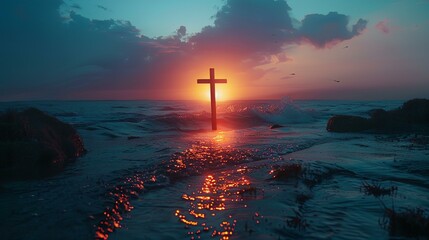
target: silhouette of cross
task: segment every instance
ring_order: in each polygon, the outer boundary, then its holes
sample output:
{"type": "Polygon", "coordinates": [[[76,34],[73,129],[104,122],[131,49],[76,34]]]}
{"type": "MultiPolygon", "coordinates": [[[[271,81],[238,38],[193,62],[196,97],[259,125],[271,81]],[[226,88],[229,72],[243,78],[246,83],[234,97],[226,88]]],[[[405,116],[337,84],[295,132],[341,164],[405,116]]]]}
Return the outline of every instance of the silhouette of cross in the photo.
{"type": "Polygon", "coordinates": [[[197,79],[197,83],[200,84],[210,84],[211,107],[212,123],[212,130],[217,130],[216,110],[216,99],[215,84],[218,83],[227,83],[227,79],[215,79],[215,77],[214,68],[210,68],[210,79],[197,79]]]}

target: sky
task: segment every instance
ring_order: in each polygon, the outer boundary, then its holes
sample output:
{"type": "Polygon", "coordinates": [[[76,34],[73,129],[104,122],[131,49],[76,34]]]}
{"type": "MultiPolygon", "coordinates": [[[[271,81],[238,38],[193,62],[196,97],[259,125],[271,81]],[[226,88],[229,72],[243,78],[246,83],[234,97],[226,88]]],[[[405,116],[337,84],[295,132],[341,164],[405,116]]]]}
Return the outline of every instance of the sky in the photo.
{"type": "Polygon", "coordinates": [[[429,98],[429,69],[427,64],[429,51],[429,0],[423,0],[242,0],[121,0],[2,0],[0,6],[0,101],[33,100],[54,100],[109,99],[208,100],[209,86],[196,84],[196,78],[209,78],[209,68],[214,67],[218,78],[227,78],[229,83],[216,85],[219,100],[294,98],[298,99],[403,100],[413,98],[429,98]]]}

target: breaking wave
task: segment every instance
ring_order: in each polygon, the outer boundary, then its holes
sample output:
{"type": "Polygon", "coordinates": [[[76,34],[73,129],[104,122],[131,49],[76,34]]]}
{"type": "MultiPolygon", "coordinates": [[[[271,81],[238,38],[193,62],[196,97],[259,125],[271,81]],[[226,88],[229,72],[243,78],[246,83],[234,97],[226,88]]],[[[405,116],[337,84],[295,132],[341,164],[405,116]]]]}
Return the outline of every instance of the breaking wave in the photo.
{"type": "MultiPolygon", "coordinates": [[[[303,109],[287,98],[277,102],[271,101],[252,102],[242,101],[220,104],[217,108],[217,120],[220,127],[228,129],[240,129],[259,126],[263,126],[275,124],[309,123],[316,120],[317,115],[316,111],[303,109]]],[[[151,128],[158,131],[162,129],[175,130],[198,130],[207,129],[207,123],[210,122],[211,116],[210,112],[204,111],[198,112],[177,112],[159,115],[155,115],[142,119],[142,123],[151,128]]]]}

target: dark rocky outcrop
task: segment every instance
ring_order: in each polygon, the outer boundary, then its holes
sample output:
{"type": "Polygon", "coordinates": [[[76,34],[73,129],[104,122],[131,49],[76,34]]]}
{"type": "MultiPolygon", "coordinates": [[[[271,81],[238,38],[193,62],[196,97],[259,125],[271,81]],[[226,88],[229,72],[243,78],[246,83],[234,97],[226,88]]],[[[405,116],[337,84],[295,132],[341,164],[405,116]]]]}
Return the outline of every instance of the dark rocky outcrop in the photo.
{"type": "Polygon", "coordinates": [[[7,112],[0,115],[0,180],[38,178],[51,175],[61,170],[69,162],[82,155],[86,152],[81,138],[76,131],[71,125],[64,123],[54,117],[50,116],[39,110],[34,108],[30,108],[20,112],[12,111],[7,112]]]}
{"type": "Polygon", "coordinates": [[[327,128],[328,131],[333,132],[359,132],[367,130],[371,128],[371,124],[369,120],[365,118],[356,116],[339,115],[331,117],[328,121],[327,128]]]}
{"type": "Polygon", "coordinates": [[[270,126],[270,129],[275,129],[285,127],[279,124],[274,124],[270,126]]]}
{"type": "Polygon", "coordinates": [[[377,133],[402,133],[406,132],[411,133],[429,133],[429,99],[413,99],[404,103],[402,107],[390,111],[386,111],[382,109],[374,109],[369,112],[370,118],[366,118],[355,116],[347,116],[343,115],[331,117],[328,121],[327,126],[327,130],[331,132],[358,132],[365,131],[377,133]]]}

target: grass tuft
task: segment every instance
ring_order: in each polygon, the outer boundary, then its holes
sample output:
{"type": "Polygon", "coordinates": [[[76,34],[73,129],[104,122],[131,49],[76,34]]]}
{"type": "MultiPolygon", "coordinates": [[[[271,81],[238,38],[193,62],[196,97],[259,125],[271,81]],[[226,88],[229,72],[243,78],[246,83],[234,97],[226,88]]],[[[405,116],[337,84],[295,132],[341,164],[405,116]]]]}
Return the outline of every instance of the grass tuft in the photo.
{"type": "Polygon", "coordinates": [[[295,210],[293,210],[295,214],[295,216],[290,216],[286,221],[288,227],[294,228],[300,230],[304,230],[309,226],[305,219],[303,219],[302,214],[299,212],[295,210]]]}
{"type": "Polygon", "coordinates": [[[294,179],[298,178],[302,175],[303,169],[303,168],[302,164],[298,163],[290,163],[280,166],[274,166],[270,173],[271,174],[273,179],[278,180],[283,180],[294,179]]]}
{"type": "Polygon", "coordinates": [[[396,186],[384,187],[380,185],[382,184],[375,182],[369,183],[365,181],[362,182],[361,191],[366,195],[372,195],[376,197],[386,196],[395,196],[397,193],[398,187],[396,186]]]}
{"type": "Polygon", "coordinates": [[[429,239],[429,217],[428,212],[420,208],[410,209],[404,209],[403,211],[399,212],[392,208],[385,208],[385,212],[383,217],[379,223],[383,228],[388,229],[389,233],[394,236],[415,237],[424,237],[429,239]]]}

